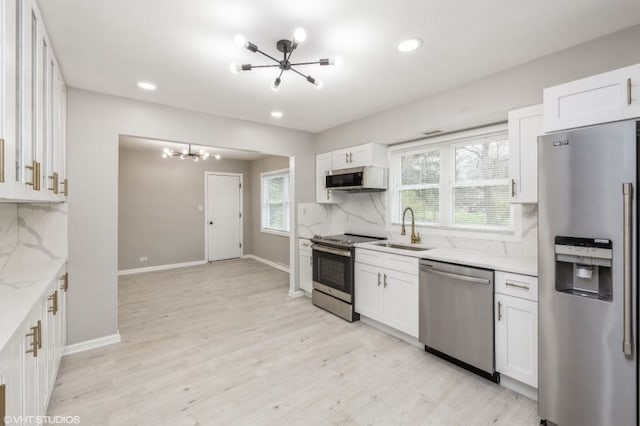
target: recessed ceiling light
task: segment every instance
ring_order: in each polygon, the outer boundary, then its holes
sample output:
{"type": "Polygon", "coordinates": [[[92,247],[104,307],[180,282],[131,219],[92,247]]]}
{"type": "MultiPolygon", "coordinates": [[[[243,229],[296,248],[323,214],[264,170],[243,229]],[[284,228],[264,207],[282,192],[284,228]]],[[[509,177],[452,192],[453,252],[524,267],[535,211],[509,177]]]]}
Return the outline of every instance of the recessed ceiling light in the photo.
{"type": "Polygon", "coordinates": [[[154,84],[150,82],[142,81],[140,81],[136,83],[138,87],[145,90],[152,91],[156,90],[157,86],[154,84]]]}
{"type": "Polygon", "coordinates": [[[272,118],[278,119],[283,117],[283,113],[280,111],[272,111],[270,114],[272,118]]]}
{"type": "Polygon", "coordinates": [[[397,49],[401,52],[405,53],[413,51],[421,47],[423,43],[422,39],[416,38],[412,38],[401,41],[397,46],[397,49]]]}

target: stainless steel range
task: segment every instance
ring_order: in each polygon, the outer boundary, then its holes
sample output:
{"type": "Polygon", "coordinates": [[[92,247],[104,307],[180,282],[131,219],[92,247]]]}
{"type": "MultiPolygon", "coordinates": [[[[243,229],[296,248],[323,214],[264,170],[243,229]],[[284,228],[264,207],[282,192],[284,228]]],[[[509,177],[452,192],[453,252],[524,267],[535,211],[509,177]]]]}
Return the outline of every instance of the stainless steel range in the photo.
{"type": "Polygon", "coordinates": [[[344,234],[342,235],[326,236],[322,237],[317,235],[312,238],[313,274],[313,283],[312,300],[313,304],[326,310],[350,322],[357,321],[360,317],[354,310],[353,306],[354,298],[354,280],[355,244],[373,241],[382,240],[383,238],[372,237],[352,234],[344,234]]]}

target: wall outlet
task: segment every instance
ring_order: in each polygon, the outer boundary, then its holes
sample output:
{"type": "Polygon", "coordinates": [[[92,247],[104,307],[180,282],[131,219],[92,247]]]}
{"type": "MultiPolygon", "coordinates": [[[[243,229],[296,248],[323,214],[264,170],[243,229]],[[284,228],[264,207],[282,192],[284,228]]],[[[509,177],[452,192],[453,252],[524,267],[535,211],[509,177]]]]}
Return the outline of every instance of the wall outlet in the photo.
{"type": "Polygon", "coordinates": [[[148,259],[145,255],[144,257],[140,257],[139,260],[139,262],[147,262],[148,259]]]}

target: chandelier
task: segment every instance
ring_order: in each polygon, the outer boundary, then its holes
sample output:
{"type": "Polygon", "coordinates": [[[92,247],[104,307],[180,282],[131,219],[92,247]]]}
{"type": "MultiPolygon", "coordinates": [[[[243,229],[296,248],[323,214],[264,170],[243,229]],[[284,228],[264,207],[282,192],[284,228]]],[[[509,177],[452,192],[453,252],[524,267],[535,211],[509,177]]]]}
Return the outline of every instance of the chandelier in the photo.
{"type": "Polygon", "coordinates": [[[282,59],[280,60],[262,51],[254,44],[246,40],[246,38],[240,34],[236,35],[234,41],[240,47],[244,47],[248,50],[255,53],[259,53],[275,62],[275,64],[257,65],[232,63],[230,68],[232,73],[236,74],[241,71],[248,71],[259,68],[277,68],[280,70],[278,75],[271,86],[272,90],[278,91],[280,87],[282,76],[285,71],[292,71],[299,75],[318,88],[322,88],[322,81],[304,73],[293,67],[308,65],[319,65],[323,66],[334,65],[338,66],[342,65],[342,58],[340,57],[319,59],[318,61],[303,62],[291,63],[291,56],[296,49],[306,38],[306,30],[299,28],[295,30],[292,40],[284,39],[277,41],[276,46],[277,50],[282,53],[282,59]]]}
{"type": "MultiPolygon", "coordinates": [[[[189,158],[196,162],[200,160],[207,160],[211,155],[203,149],[199,149],[197,152],[192,151],[192,147],[189,143],[188,148],[181,151],[175,151],[171,149],[167,148],[163,149],[162,157],[166,159],[172,157],[178,157],[183,160],[189,158]]],[[[217,161],[222,157],[218,154],[212,155],[217,161]]]]}

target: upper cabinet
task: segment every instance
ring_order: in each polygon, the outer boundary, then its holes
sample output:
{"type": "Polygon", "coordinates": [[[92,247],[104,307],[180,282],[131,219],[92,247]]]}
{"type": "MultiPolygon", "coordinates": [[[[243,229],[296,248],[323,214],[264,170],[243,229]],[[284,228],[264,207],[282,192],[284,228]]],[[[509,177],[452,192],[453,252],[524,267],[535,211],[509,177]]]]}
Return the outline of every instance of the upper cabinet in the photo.
{"type": "Polygon", "coordinates": [[[640,117],[640,64],[638,64],[545,89],[544,94],[544,132],[550,132],[603,123],[640,117]]]}
{"type": "Polygon", "coordinates": [[[541,104],[533,106],[510,111],[508,115],[508,129],[510,145],[509,170],[511,181],[511,203],[538,203],[538,196],[537,185],[538,171],[537,137],[543,134],[543,108],[541,104]]]}
{"type": "Polygon", "coordinates": [[[332,165],[332,169],[342,169],[365,166],[373,166],[386,167],[388,163],[387,154],[387,146],[371,143],[331,152],[332,165]]]}
{"type": "Polygon", "coordinates": [[[4,8],[1,13],[4,42],[0,48],[2,67],[0,134],[0,198],[7,200],[28,201],[64,201],[66,196],[66,87],[41,15],[35,0],[4,1],[4,8]]]}
{"type": "Polygon", "coordinates": [[[366,166],[388,167],[388,160],[387,147],[383,145],[371,143],[356,146],[336,151],[316,155],[316,202],[321,204],[334,203],[340,203],[346,194],[334,191],[328,191],[326,188],[326,172],[330,170],[345,169],[366,166]]]}

